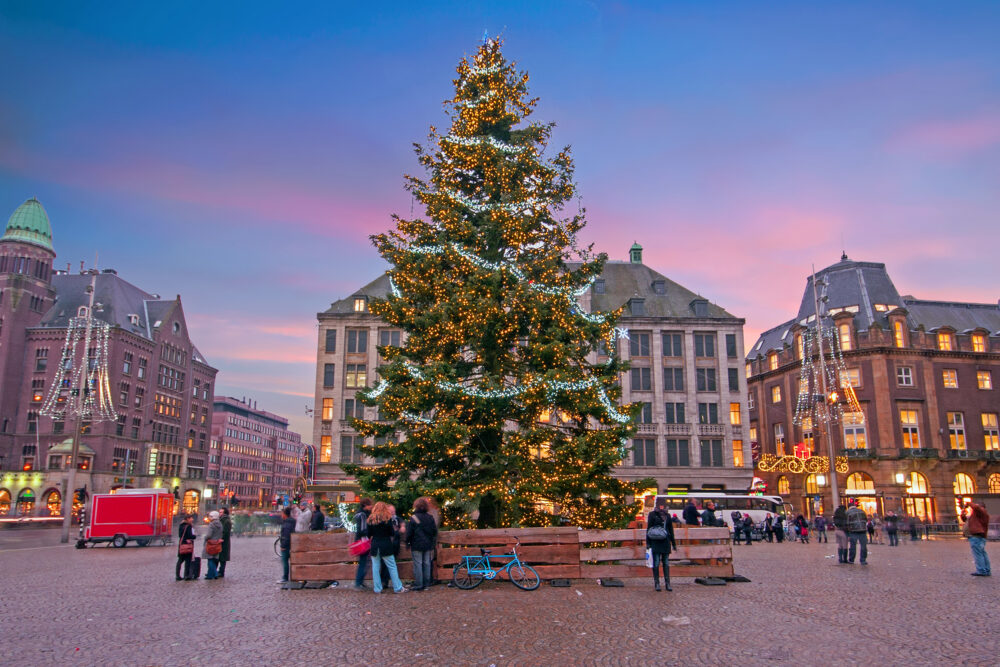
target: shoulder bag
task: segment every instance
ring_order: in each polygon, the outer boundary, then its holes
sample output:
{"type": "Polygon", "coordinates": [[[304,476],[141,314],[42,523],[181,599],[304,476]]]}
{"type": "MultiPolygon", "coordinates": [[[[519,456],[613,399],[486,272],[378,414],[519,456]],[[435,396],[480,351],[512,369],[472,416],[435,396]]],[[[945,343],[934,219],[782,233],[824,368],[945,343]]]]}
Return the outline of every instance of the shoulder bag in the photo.
{"type": "Polygon", "coordinates": [[[205,553],[210,556],[214,556],[220,554],[222,550],[222,539],[213,539],[211,540],[207,540],[205,544],[205,553]]]}

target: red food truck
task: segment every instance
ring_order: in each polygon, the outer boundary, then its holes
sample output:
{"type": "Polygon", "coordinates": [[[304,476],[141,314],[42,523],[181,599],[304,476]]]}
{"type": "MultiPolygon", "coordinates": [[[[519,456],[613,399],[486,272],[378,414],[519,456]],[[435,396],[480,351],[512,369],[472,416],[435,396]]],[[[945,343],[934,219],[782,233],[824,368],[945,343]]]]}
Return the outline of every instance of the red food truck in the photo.
{"type": "Polygon", "coordinates": [[[115,547],[125,547],[130,540],[134,540],[139,546],[146,546],[155,539],[160,540],[161,544],[166,544],[172,539],[172,520],[175,500],[172,493],[165,489],[121,489],[112,494],[93,494],[91,502],[89,523],[83,531],[82,542],[89,543],[110,542],[115,547]]]}

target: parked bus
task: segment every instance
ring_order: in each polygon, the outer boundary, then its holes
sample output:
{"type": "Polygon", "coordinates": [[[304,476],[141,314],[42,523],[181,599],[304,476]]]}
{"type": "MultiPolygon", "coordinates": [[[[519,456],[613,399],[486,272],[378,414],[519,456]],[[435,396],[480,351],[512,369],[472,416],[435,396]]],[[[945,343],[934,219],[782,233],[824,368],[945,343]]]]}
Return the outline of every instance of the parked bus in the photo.
{"type": "Polygon", "coordinates": [[[721,520],[732,530],[731,513],[736,510],[743,514],[749,514],[755,526],[764,521],[768,514],[774,517],[780,514],[790,519],[792,515],[792,505],[785,504],[780,496],[735,495],[707,492],[693,492],[683,495],[668,495],[646,496],[644,500],[644,517],[654,508],[655,500],[666,499],[668,514],[675,514],[683,521],[682,512],[689,500],[693,500],[700,513],[705,507],[705,502],[712,501],[715,505],[715,518],[721,520]]]}

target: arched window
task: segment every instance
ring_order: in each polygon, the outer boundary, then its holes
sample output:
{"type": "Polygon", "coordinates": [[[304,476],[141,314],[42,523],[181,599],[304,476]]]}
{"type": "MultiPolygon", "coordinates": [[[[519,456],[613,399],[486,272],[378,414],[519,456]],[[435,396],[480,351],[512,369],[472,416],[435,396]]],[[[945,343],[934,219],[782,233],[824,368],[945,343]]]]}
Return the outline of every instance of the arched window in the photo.
{"type": "Polygon", "coordinates": [[[200,499],[198,491],[194,490],[189,490],[184,493],[182,505],[183,512],[187,514],[197,514],[199,507],[199,499],[200,499]]]}
{"type": "MultiPolygon", "coordinates": [[[[0,516],[5,516],[10,513],[11,497],[10,492],[6,489],[0,489],[0,516]]],[[[994,475],[994,477],[998,477],[998,483],[1000,483],[1000,475],[994,475]]]]}
{"type": "MultiPolygon", "coordinates": [[[[988,479],[988,492],[994,494],[1000,494],[1000,473],[992,473],[988,479]]],[[[0,513],[2,513],[2,492],[0,492],[0,513]]]]}
{"type": "Polygon", "coordinates": [[[35,504],[35,496],[33,491],[29,488],[25,488],[18,494],[17,501],[17,514],[20,516],[27,516],[33,511],[35,504]]]}
{"type": "Polygon", "coordinates": [[[975,493],[975,484],[973,479],[968,474],[962,473],[956,474],[953,486],[955,495],[959,495],[961,496],[973,494],[975,493]]]}
{"type": "Polygon", "coordinates": [[[928,494],[928,485],[926,477],[922,474],[918,472],[911,472],[909,478],[907,492],[911,494],[928,494]]]}
{"type": "Polygon", "coordinates": [[[874,482],[872,477],[866,473],[860,472],[856,472],[847,477],[847,491],[855,490],[859,491],[864,490],[874,490],[874,482]]]}
{"type": "Polygon", "coordinates": [[[45,498],[46,508],[50,516],[62,516],[61,502],[62,503],[61,495],[57,489],[51,489],[46,493],[45,498]]]}
{"type": "Polygon", "coordinates": [[[790,492],[790,487],[789,480],[784,476],[780,476],[777,481],[777,491],[779,495],[788,495],[790,492]]]}
{"type": "Polygon", "coordinates": [[[816,474],[810,474],[806,477],[805,484],[805,493],[808,495],[817,495],[819,492],[819,486],[816,474]]]}

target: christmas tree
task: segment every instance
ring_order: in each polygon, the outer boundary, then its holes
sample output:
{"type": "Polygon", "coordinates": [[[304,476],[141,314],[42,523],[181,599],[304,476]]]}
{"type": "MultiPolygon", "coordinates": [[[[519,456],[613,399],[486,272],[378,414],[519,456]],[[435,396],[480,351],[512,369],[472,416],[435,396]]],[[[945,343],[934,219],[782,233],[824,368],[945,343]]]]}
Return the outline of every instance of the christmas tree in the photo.
{"type": "Polygon", "coordinates": [[[370,311],[408,334],[404,346],[379,346],[383,360],[377,385],[361,397],[379,408],[378,420],[354,420],[354,428],[377,443],[361,450],[384,465],[343,465],[367,493],[389,497],[406,506],[418,495],[432,495],[445,503],[445,521],[453,526],[470,525],[473,516],[480,527],[557,525],[561,520],[589,528],[621,525],[637,511],[624,500],[639,489],[610,475],[625,456],[625,446],[634,429],[631,410],[619,406],[618,374],[625,370],[617,355],[617,339],[628,333],[614,326],[619,313],[587,313],[577,302],[601,271],[606,258],[577,247],[576,236],[584,224],[584,211],[565,216],[562,209],[574,199],[573,164],[567,147],[550,159],[544,158],[553,125],[526,121],[538,100],[528,97],[528,76],[503,58],[500,40],[486,40],[474,56],[458,64],[454,97],[445,103],[452,125],[445,135],[431,127],[430,149],[415,148],[428,179],[407,176],[408,188],[427,213],[423,219],[394,218],[396,229],[371,238],[390,265],[391,297],[370,304],[370,311]],[[608,359],[595,362],[599,345],[608,359]]]}

